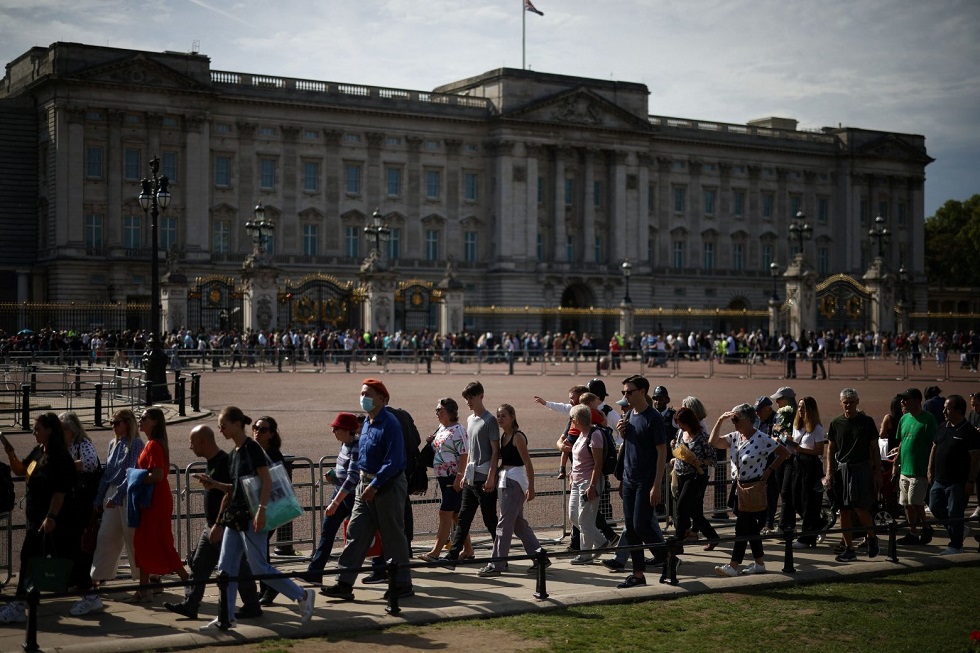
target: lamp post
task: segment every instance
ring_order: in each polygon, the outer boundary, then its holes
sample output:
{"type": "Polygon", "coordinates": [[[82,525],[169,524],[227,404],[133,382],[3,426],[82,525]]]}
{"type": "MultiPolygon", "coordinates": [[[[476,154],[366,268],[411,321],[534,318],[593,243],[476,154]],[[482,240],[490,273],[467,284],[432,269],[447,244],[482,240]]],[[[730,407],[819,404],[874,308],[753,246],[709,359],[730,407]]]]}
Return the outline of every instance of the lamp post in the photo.
{"type": "Polygon", "coordinates": [[[267,245],[275,230],[275,226],[274,222],[265,218],[265,210],[263,205],[260,201],[255,207],[253,211],[253,219],[245,223],[246,232],[252,237],[253,247],[252,256],[256,262],[267,264],[271,263],[272,254],[267,251],[267,245]]]}
{"type": "Polygon", "coordinates": [[[772,262],[769,266],[773,284],[773,288],[771,300],[772,302],[777,303],[779,302],[779,298],[777,292],[777,285],[778,279],[780,272],[780,267],[778,263],[772,262]]]}
{"type": "Polygon", "coordinates": [[[885,219],[879,215],[875,218],[874,225],[869,231],[869,240],[877,244],[878,258],[884,259],[884,252],[885,246],[889,243],[891,234],[885,225],[885,219]]]}
{"type": "Polygon", "coordinates": [[[812,238],[813,228],[805,222],[805,213],[801,210],[796,213],[795,218],[789,227],[790,237],[797,242],[798,253],[802,258],[804,243],[812,238]]]}
{"type": "Polygon", "coordinates": [[[161,211],[165,211],[169,205],[171,198],[169,190],[169,180],[166,175],[159,175],[160,161],[158,157],[154,157],[149,163],[151,177],[143,178],[141,182],[142,189],[138,199],[143,211],[150,217],[151,241],[151,308],[150,315],[151,335],[158,334],[160,327],[161,297],[159,274],[158,243],[158,220],[161,211]]]}
{"type": "Polygon", "coordinates": [[[622,272],[625,280],[625,295],[623,301],[626,304],[631,304],[632,302],[630,295],[629,288],[630,276],[631,278],[632,265],[627,258],[621,265],[622,272]]]}
{"type": "Polygon", "coordinates": [[[900,333],[904,332],[906,328],[906,312],[908,304],[907,300],[906,289],[909,274],[903,264],[901,264],[897,274],[898,280],[898,288],[899,298],[897,303],[898,313],[898,318],[896,327],[896,331],[900,333]]]}
{"type": "Polygon", "coordinates": [[[385,224],[378,208],[372,213],[372,219],[370,224],[364,227],[364,232],[368,238],[374,240],[374,246],[373,250],[379,260],[384,258],[384,253],[380,243],[387,243],[390,236],[391,231],[387,224],[385,224]]]}

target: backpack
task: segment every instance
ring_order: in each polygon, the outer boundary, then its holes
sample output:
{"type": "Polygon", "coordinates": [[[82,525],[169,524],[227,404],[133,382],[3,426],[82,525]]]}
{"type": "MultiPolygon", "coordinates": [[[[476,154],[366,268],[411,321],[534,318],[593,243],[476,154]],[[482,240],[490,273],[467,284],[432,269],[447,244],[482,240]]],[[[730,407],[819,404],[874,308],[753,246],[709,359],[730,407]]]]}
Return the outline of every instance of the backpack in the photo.
{"type": "Polygon", "coordinates": [[[10,512],[14,507],[16,495],[10,466],[0,461],[0,513],[5,512],[10,512]]]}
{"type": "Polygon", "coordinates": [[[428,477],[426,465],[420,454],[421,437],[412,417],[405,409],[388,407],[390,411],[394,414],[402,429],[406,452],[406,467],[405,471],[409,495],[423,495],[427,492],[428,484],[428,477]]]}
{"type": "MultiPolygon", "coordinates": [[[[616,469],[618,454],[612,431],[609,427],[602,425],[592,424],[592,430],[599,430],[603,438],[603,445],[602,474],[607,476],[614,474],[616,469]]],[[[592,431],[590,431],[588,445],[591,449],[591,439],[592,431]]]]}

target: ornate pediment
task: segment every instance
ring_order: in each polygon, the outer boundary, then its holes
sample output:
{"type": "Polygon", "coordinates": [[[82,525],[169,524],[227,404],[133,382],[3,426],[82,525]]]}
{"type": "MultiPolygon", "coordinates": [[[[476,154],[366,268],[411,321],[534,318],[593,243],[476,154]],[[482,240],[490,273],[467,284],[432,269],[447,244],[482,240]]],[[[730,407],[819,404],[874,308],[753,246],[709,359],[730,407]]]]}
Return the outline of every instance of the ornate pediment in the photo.
{"type": "Polygon", "coordinates": [[[888,134],[860,146],[855,151],[855,155],[892,160],[927,164],[933,161],[924,151],[914,146],[895,134],[888,134]]]}
{"type": "Polygon", "coordinates": [[[570,91],[563,92],[501,116],[506,120],[515,120],[555,124],[592,129],[606,129],[636,131],[650,131],[649,123],[586,88],[581,88],[570,91]]]}
{"type": "Polygon", "coordinates": [[[157,89],[180,91],[211,91],[210,87],[194,79],[139,53],[116,61],[83,69],[71,75],[70,78],[91,83],[98,82],[131,86],[150,87],[157,89]]]}

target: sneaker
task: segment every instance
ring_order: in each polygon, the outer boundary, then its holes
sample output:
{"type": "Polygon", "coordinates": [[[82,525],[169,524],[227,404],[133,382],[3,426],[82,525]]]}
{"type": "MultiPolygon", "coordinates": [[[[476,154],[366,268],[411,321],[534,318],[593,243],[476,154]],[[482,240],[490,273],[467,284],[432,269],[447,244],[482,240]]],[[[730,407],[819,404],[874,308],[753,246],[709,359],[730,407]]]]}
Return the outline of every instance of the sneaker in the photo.
{"type": "Polygon", "coordinates": [[[332,598],[343,599],[341,600],[349,601],[354,599],[353,586],[347,583],[338,582],[330,586],[325,586],[320,589],[320,594],[332,598]]]}
{"type": "Polygon", "coordinates": [[[313,589],[306,589],[303,596],[295,602],[295,610],[301,617],[301,624],[306,625],[312,618],[314,609],[316,593],[313,589]]]}
{"type": "MultiPolygon", "coordinates": [[[[404,586],[396,587],[395,591],[398,599],[408,598],[414,596],[414,589],[413,585],[404,586]]],[[[390,597],[391,590],[387,590],[384,594],[383,598],[387,601],[390,597]]]]}
{"type": "Polygon", "coordinates": [[[833,551],[839,553],[841,553],[845,551],[847,547],[845,543],[841,540],[833,547],[833,551]]]}
{"type": "Polygon", "coordinates": [[[607,559],[601,561],[601,564],[612,572],[622,572],[625,568],[625,564],[620,562],[615,559],[607,559]]]}
{"type": "Polygon", "coordinates": [[[456,559],[446,556],[438,559],[438,564],[443,567],[450,571],[454,571],[456,567],[456,559]]]}
{"type": "MultiPolygon", "coordinates": [[[[191,620],[196,620],[198,616],[197,610],[193,608],[186,603],[182,602],[178,603],[168,602],[164,602],[164,607],[169,611],[191,620]]],[[[75,608],[86,599],[83,598],[81,602],[80,600],[72,609],[71,614],[75,614],[75,608]]],[[[236,612],[236,617],[238,616],[236,612]]]]}
{"type": "Polygon", "coordinates": [[[980,517],[980,506],[978,506],[971,515],[969,519],[974,519],[980,517]]]}
{"type": "Polygon", "coordinates": [[[725,577],[736,577],[741,574],[740,570],[730,564],[715,566],[714,570],[717,575],[725,577]]]}
{"type": "Polygon", "coordinates": [[[218,618],[217,617],[202,627],[198,630],[205,632],[225,631],[229,629],[233,629],[237,627],[237,621],[232,620],[227,628],[221,626],[218,618]]]}
{"type": "Polygon", "coordinates": [[[917,545],[921,544],[920,537],[911,533],[909,533],[895,541],[896,543],[902,545],[917,545]]]}
{"type": "Polygon", "coordinates": [[[956,555],[964,552],[964,548],[958,548],[949,546],[939,553],[940,556],[956,555]]]}
{"type": "Polygon", "coordinates": [[[924,526],[920,538],[920,544],[925,545],[929,544],[933,538],[934,530],[931,526],[924,526]]]}
{"type": "Polygon", "coordinates": [[[243,606],[240,610],[236,610],[235,617],[238,620],[260,618],[263,614],[262,608],[257,605],[253,606],[243,606]]]}
{"type": "Polygon", "coordinates": [[[279,593],[275,590],[270,589],[272,588],[267,588],[263,593],[260,598],[258,602],[259,606],[268,607],[274,605],[275,599],[279,593]]]}
{"type": "Polygon", "coordinates": [[[839,562],[848,562],[857,560],[857,556],[854,550],[848,549],[842,553],[836,556],[835,560],[839,562]]]}
{"type": "MultiPolygon", "coordinates": [[[[540,566],[537,560],[534,560],[527,570],[527,573],[537,573],[540,566]]],[[[551,560],[546,558],[543,564],[544,568],[546,569],[552,565],[551,560]]]]}
{"type": "Polygon", "coordinates": [[[766,573],[766,566],[762,563],[753,562],[746,566],[741,572],[744,575],[761,574],[766,573]]]}
{"type": "Polygon", "coordinates": [[[805,549],[814,547],[816,545],[803,542],[798,540],[793,542],[792,547],[794,549],[805,549]]]}
{"type": "Polygon", "coordinates": [[[25,623],[27,620],[25,609],[25,603],[22,601],[13,601],[0,609],[0,624],[25,623]]]}
{"type": "Polygon", "coordinates": [[[69,612],[71,616],[83,616],[93,612],[103,610],[105,606],[99,597],[97,596],[84,596],[72,606],[69,612]]]}
{"type": "Polygon", "coordinates": [[[607,543],[607,547],[613,548],[617,547],[619,543],[621,538],[621,534],[614,534],[612,538],[609,539],[607,543]]]}
{"type": "Polygon", "coordinates": [[[868,558],[874,558],[878,556],[880,552],[880,546],[879,539],[876,537],[866,539],[868,543],[868,558]]]}
{"type": "Polygon", "coordinates": [[[632,574],[630,574],[623,582],[618,584],[616,588],[622,589],[626,589],[635,587],[640,586],[645,586],[646,582],[645,577],[638,577],[632,574]]]}
{"type": "Polygon", "coordinates": [[[273,551],[274,555],[281,556],[285,556],[294,557],[300,554],[291,546],[276,546],[273,551]]]}
{"type": "Polygon", "coordinates": [[[569,561],[573,565],[590,565],[594,563],[594,557],[590,555],[585,556],[581,555],[573,558],[569,561]]]}
{"type": "Polygon", "coordinates": [[[478,571],[477,574],[480,577],[493,577],[501,575],[501,571],[496,568],[491,562],[478,571]]]}
{"type": "Polygon", "coordinates": [[[389,580],[387,572],[376,573],[372,572],[372,574],[361,579],[362,584],[386,584],[389,580]]]}
{"type": "Polygon", "coordinates": [[[775,533],[775,529],[771,526],[767,526],[762,529],[760,535],[765,536],[775,533]]]}

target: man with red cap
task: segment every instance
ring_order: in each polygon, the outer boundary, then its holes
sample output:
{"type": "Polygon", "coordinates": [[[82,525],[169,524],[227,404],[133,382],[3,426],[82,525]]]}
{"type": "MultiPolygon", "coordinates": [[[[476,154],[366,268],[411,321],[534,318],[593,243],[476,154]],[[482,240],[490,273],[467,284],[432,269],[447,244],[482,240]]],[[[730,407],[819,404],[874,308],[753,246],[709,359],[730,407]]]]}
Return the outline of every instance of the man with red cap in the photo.
{"type": "Polygon", "coordinates": [[[404,529],[404,508],[407,495],[407,483],[405,472],[407,460],[402,429],[396,417],[384,407],[390,396],[384,384],[380,380],[369,378],[363,381],[360,393],[360,404],[367,416],[360,435],[358,464],[359,476],[352,513],[347,530],[348,541],[338,561],[339,571],[337,583],[321,590],[326,596],[347,600],[354,599],[353,585],[366,557],[376,530],[380,533],[384,558],[400,564],[395,588],[399,599],[414,595],[409,566],[410,552],[404,529]]]}

